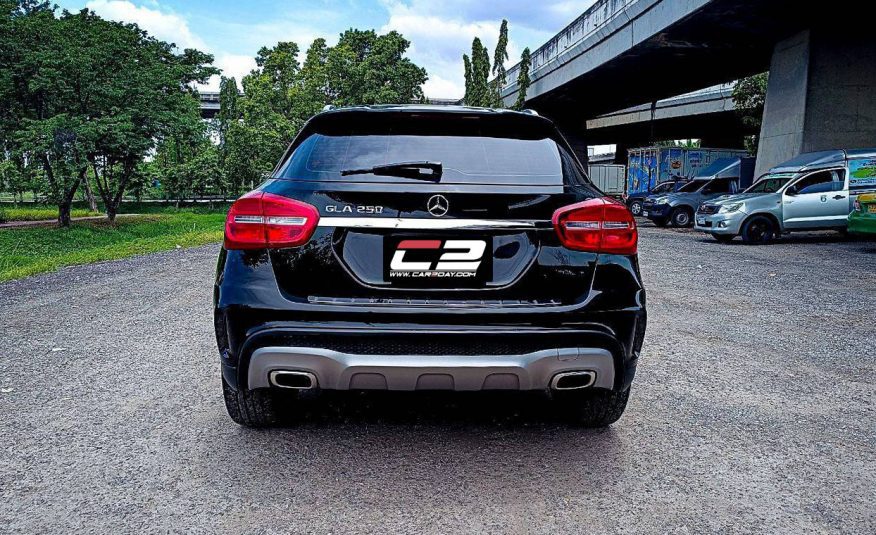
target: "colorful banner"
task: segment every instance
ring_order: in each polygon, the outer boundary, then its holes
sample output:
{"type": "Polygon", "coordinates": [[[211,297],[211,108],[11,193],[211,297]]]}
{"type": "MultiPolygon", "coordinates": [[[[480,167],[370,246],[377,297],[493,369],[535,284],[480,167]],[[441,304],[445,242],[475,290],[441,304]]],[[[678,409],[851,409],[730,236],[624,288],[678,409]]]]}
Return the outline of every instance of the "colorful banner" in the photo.
{"type": "Polygon", "coordinates": [[[863,159],[854,159],[849,161],[850,189],[871,189],[876,188],[876,158],[865,158],[863,159]]]}

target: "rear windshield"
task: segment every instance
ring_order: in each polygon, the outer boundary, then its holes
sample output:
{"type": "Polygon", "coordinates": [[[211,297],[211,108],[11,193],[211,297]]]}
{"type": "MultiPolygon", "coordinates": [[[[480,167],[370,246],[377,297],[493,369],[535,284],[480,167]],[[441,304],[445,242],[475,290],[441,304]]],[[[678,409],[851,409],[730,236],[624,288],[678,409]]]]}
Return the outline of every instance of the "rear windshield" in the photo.
{"type": "Polygon", "coordinates": [[[436,162],[442,165],[441,183],[458,184],[560,185],[566,183],[579,183],[583,180],[566,150],[546,133],[530,133],[512,137],[479,124],[422,123],[417,129],[407,125],[388,125],[369,128],[352,128],[348,131],[326,130],[311,133],[300,142],[291,156],[279,170],[278,177],[311,181],[376,182],[423,182],[415,179],[391,176],[377,176],[366,173],[342,177],[341,171],[408,162],[436,162]]]}

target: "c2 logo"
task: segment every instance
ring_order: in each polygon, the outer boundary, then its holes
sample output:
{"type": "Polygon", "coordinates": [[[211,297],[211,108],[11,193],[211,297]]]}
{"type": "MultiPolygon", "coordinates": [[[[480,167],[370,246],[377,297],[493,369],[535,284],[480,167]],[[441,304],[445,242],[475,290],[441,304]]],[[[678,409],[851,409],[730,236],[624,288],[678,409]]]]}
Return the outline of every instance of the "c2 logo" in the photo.
{"type": "Polygon", "coordinates": [[[480,265],[487,245],[484,240],[448,240],[444,241],[440,240],[403,240],[398,245],[390,263],[390,269],[396,271],[463,271],[476,272],[480,265]],[[425,250],[444,251],[436,262],[428,261],[406,261],[404,257],[408,250],[425,250]]]}

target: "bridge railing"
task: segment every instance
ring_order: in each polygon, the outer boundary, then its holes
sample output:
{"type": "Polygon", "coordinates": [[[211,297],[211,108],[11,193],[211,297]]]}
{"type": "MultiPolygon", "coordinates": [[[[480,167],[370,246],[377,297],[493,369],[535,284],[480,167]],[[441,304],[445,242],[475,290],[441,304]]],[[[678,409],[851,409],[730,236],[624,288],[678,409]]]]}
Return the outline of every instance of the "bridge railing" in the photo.
{"type": "MultiPolygon", "coordinates": [[[[606,23],[612,20],[626,9],[630,5],[640,0],[599,0],[585,12],[546,43],[534,51],[531,56],[530,76],[556,58],[567,49],[591,35],[606,23]]],[[[516,86],[521,64],[517,63],[507,71],[507,81],[502,92],[516,86]]]]}

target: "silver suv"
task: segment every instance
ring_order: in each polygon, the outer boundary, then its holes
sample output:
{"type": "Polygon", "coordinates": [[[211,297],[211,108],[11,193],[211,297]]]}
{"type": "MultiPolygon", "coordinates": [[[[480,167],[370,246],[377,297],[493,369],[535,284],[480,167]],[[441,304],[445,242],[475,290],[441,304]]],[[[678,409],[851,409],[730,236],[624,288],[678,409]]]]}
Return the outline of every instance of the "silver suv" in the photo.
{"type": "Polygon", "coordinates": [[[872,160],[876,149],[849,151],[830,151],[805,154],[774,168],[741,194],[726,196],[702,204],[695,215],[695,229],[709,233],[719,241],[728,242],[738,235],[747,243],[762,243],[771,241],[783,233],[792,231],[833,229],[845,231],[848,217],[853,205],[854,197],[849,188],[850,164],[854,175],[856,164],[865,159],[872,160]]]}

